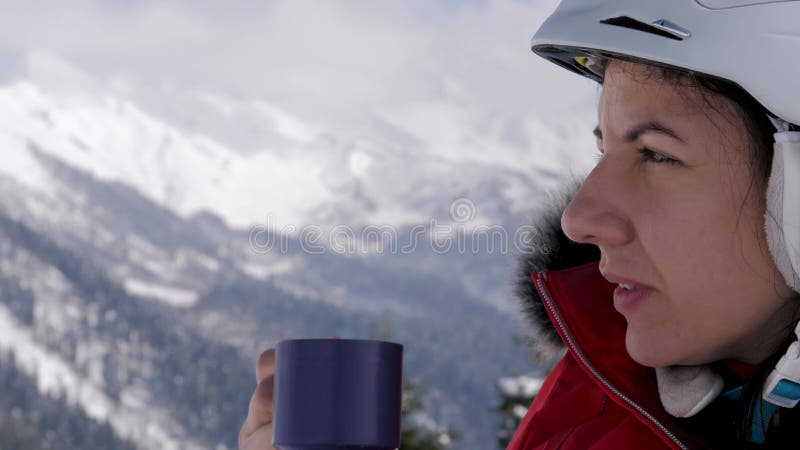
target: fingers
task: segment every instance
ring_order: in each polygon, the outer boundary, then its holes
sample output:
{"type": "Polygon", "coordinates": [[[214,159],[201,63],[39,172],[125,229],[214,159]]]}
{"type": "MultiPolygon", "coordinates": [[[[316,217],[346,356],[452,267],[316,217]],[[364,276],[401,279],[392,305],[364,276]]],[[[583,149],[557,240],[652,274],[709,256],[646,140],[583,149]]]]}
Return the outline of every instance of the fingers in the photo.
{"type": "MultiPolygon", "coordinates": [[[[275,348],[270,348],[260,354],[256,364],[256,376],[258,384],[250,400],[247,417],[240,430],[238,442],[240,450],[276,450],[272,446],[272,435],[273,405],[275,370],[275,348]]],[[[331,336],[331,339],[339,339],[339,336],[331,336]]]]}
{"type": "Polygon", "coordinates": [[[272,446],[272,427],[275,361],[275,349],[271,348],[261,353],[256,364],[256,376],[258,384],[250,400],[247,418],[239,431],[239,450],[275,450],[272,446]]]}
{"type": "Polygon", "coordinates": [[[249,438],[261,428],[264,427],[271,429],[273,410],[273,401],[274,375],[270,375],[260,381],[250,400],[247,417],[240,431],[239,439],[240,445],[249,438]]]}
{"type": "Polygon", "coordinates": [[[267,426],[260,428],[247,439],[240,438],[239,443],[239,450],[277,450],[272,446],[273,434],[271,426],[267,426]]]}
{"type": "Polygon", "coordinates": [[[256,374],[257,382],[261,383],[260,382],[267,377],[274,374],[275,370],[275,348],[270,348],[260,354],[256,366],[256,374]]]}

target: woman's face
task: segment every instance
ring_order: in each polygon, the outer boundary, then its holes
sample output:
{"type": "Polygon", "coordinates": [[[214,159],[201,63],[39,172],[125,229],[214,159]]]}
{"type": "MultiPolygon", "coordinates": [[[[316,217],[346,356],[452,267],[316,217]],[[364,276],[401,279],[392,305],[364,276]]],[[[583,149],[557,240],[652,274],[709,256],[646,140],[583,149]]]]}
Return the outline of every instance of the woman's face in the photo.
{"type": "Polygon", "coordinates": [[[754,365],[767,357],[784,338],[794,309],[787,299],[791,293],[769,256],[763,226],[765,202],[763,184],[755,183],[747,195],[752,178],[747,155],[748,137],[740,120],[721,102],[715,110],[705,107],[700,93],[689,88],[666,83],[657,75],[646,78],[647,67],[613,60],[608,66],[598,109],[598,148],[603,155],[561,217],[564,231],[573,240],[597,245],[601,251],[600,271],[608,278],[621,277],[652,287],[651,293],[636,303],[614,302],[627,321],[626,348],[634,360],[646,366],[693,365],[732,357],[754,365]]]}

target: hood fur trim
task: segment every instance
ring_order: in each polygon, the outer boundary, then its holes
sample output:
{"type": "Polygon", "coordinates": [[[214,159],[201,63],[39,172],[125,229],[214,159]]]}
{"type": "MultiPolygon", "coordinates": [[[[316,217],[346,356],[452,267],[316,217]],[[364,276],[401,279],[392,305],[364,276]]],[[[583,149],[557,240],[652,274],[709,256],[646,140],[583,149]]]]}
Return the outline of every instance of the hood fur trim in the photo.
{"type": "Polygon", "coordinates": [[[544,209],[532,222],[533,235],[528,247],[522,250],[518,256],[515,273],[514,293],[520,303],[520,308],[530,325],[530,332],[526,339],[538,362],[554,362],[563,355],[565,347],[549,317],[531,278],[531,273],[546,270],[560,270],[600,260],[600,251],[595,245],[575,243],[564,234],[560,223],[561,215],[581,185],[581,181],[573,180],[564,191],[551,197],[544,209]]]}

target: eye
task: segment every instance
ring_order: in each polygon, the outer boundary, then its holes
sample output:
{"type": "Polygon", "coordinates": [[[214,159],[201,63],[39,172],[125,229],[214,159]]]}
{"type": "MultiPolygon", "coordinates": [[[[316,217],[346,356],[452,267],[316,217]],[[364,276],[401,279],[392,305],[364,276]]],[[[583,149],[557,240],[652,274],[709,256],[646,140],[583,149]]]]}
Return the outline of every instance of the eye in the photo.
{"type": "Polygon", "coordinates": [[[647,148],[640,148],[639,152],[641,156],[641,160],[645,162],[650,162],[658,164],[676,164],[674,165],[682,164],[678,160],[668,157],[661,153],[651,150],[647,148]]]}

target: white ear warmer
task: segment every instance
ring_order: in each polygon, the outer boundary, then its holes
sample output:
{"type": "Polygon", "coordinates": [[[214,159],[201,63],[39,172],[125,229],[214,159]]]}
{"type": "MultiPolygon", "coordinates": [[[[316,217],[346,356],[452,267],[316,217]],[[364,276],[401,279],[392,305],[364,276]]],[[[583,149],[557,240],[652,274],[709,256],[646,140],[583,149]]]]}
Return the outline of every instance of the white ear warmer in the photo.
{"type": "Polygon", "coordinates": [[[712,371],[709,365],[700,365],[696,366],[677,366],[659,367],[655,369],[659,393],[662,405],[669,414],[675,417],[691,417],[703,409],[720,394],[724,386],[724,382],[721,376],[712,371]]]}
{"type": "MultiPolygon", "coordinates": [[[[771,173],[767,190],[767,208],[765,216],[765,226],[769,248],[774,261],[787,284],[796,292],[800,292],[800,132],[791,131],[778,131],[775,135],[774,152],[771,173]]],[[[778,126],[779,130],[784,127],[778,126]]]]}

